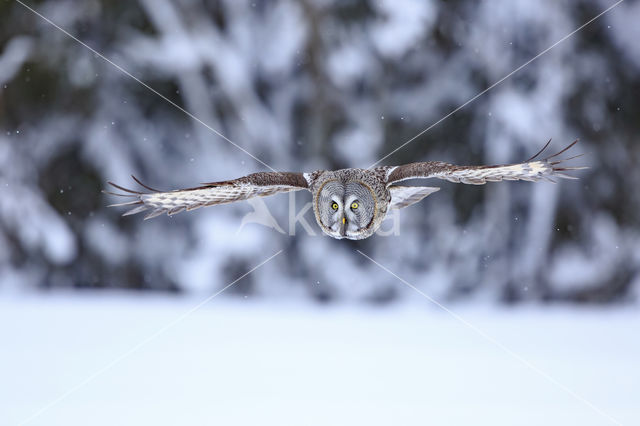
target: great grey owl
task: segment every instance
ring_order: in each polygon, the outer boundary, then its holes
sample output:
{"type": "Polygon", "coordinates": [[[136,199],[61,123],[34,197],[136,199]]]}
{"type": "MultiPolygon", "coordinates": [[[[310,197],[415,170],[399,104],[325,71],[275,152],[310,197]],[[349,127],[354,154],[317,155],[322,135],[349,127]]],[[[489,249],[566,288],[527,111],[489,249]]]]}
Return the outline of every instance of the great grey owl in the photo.
{"type": "Polygon", "coordinates": [[[518,180],[537,181],[543,179],[552,181],[551,176],[572,179],[576,178],[562,172],[570,170],[579,170],[585,167],[566,167],[560,164],[577,156],[561,160],[555,159],[574,145],[575,141],[558,153],[539,160],[535,160],[549,145],[550,140],[539,153],[523,163],[507,165],[481,166],[462,166],[436,161],[411,163],[399,166],[383,166],[370,169],[359,169],[353,168],[330,171],[321,170],[308,173],[286,172],[264,172],[254,173],[234,180],[206,183],[198,187],[164,192],[153,189],[132,178],[149,192],[134,191],[109,182],[114,187],[126,193],[122,194],[107,192],[112,195],[133,198],[129,201],[109,206],[135,206],[123,215],[130,215],[149,210],[145,220],[166,213],[170,215],[206,206],[228,203],[260,196],[305,189],[312,193],[315,218],[322,231],[333,238],[359,240],[371,236],[381,224],[389,209],[408,207],[440,189],[436,187],[402,186],[396,183],[409,179],[438,178],[452,182],[478,185],[503,180],[518,180]]]}

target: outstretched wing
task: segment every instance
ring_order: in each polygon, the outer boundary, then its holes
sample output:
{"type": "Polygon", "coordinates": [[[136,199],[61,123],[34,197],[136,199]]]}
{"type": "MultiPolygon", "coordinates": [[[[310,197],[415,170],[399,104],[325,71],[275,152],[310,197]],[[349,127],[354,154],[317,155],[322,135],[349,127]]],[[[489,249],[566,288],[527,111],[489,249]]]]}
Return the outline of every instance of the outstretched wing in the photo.
{"type": "Polygon", "coordinates": [[[564,153],[576,144],[578,139],[559,152],[543,159],[535,160],[549,145],[550,141],[534,156],[523,163],[507,165],[479,166],[462,166],[441,162],[418,162],[390,168],[388,172],[387,185],[408,179],[421,178],[438,178],[457,183],[474,184],[480,185],[485,183],[506,180],[518,180],[537,181],[544,179],[553,182],[552,177],[571,179],[578,179],[563,172],[567,171],[584,169],[587,167],[566,167],[561,163],[581,156],[582,154],[564,159],[557,159],[557,157],[564,153]]]}
{"type": "Polygon", "coordinates": [[[262,172],[248,175],[234,180],[206,183],[199,187],[162,192],[149,187],[140,182],[136,177],[132,176],[133,180],[149,192],[144,192],[128,189],[111,182],[108,184],[125,193],[104,192],[111,195],[130,198],[126,202],[109,205],[109,207],[132,206],[134,207],[123,214],[127,216],[149,210],[144,219],[152,218],[165,213],[172,215],[185,210],[189,211],[201,207],[229,203],[259,196],[266,196],[281,192],[295,191],[308,188],[308,183],[302,173],[278,172],[262,172]]]}

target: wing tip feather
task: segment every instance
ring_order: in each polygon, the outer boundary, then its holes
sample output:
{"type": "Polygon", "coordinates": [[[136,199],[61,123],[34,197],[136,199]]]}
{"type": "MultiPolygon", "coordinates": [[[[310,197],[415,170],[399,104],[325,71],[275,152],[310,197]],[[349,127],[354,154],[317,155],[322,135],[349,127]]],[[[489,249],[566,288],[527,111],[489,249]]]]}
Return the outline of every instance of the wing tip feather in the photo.
{"type": "Polygon", "coordinates": [[[541,154],[545,151],[550,144],[552,140],[551,137],[544,146],[533,156],[524,162],[526,162],[526,163],[530,162],[534,160],[541,154]]]}

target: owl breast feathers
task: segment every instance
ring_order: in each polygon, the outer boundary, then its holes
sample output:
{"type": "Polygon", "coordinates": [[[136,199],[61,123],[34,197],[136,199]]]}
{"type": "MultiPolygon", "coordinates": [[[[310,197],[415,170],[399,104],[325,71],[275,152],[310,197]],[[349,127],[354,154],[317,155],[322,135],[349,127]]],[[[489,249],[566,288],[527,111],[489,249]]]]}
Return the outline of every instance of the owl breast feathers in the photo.
{"type": "Polygon", "coordinates": [[[322,170],[309,173],[287,172],[261,172],[226,181],[207,183],[197,187],[170,191],[159,191],[143,184],[137,178],[132,177],[145,191],[136,191],[108,182],[123,193],[105,192],[115,196],[129,198],[124,202],[111,205],[108,207],[131,206],[124,216],[147,211],[145,220],[166,213],[170,215],[202,207],[228,203],[290,191],[309,190],[313,197],[313,209],[317,223],[325,234],[338,239],[364,239],[374,234],[384,219],[389,209],[403,208],[413,204],[439,189],[435,187],[397,185],[402,181],[412,179],[438,178],[452,182],[478,185],[505,180],[548,181],[554,182],[553,177],[577,179],[564,172],[583,169],[587,167],[567,167],[562,163],[580,156],[561,159],[557,158],[576,144],[577,140],[557,153],[542,159],[535,160],[548,146],[550,141],[534,156],[525,162],[507,165],[477,166],[463,166],[435,161],[411,163],[399,166],[384,166],[371,169],[358,169],[354,168],[331,171],[322,170]]]}

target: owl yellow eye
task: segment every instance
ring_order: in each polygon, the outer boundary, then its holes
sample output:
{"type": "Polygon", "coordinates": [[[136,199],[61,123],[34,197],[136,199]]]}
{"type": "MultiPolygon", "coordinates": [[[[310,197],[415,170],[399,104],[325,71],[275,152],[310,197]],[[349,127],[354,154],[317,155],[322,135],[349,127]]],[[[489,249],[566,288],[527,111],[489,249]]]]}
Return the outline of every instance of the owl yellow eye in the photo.
{"type": "Polygon", "coordinates": [[[359,206],[360,205],[356,202],[353,202],[351,205],[351,209],[355,209],[354,210],[358,208],[359,206]]]}
{"type": "Polygon", "coordinates": [[[332,209],[334,210],[338,210],[338,206],[339,207],[337,203],[334,202],[332,205],[332,209]]]}

